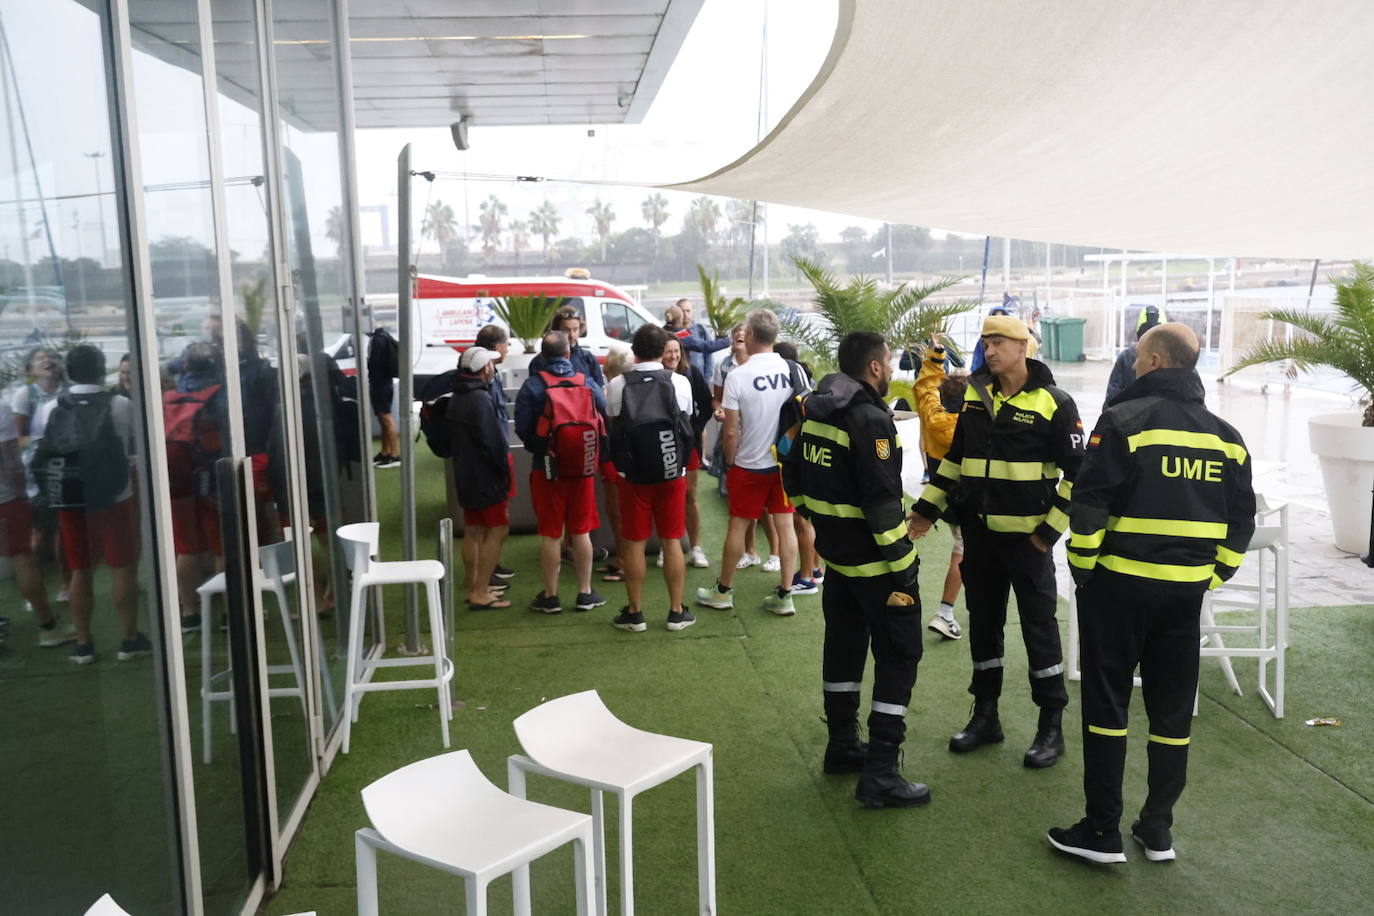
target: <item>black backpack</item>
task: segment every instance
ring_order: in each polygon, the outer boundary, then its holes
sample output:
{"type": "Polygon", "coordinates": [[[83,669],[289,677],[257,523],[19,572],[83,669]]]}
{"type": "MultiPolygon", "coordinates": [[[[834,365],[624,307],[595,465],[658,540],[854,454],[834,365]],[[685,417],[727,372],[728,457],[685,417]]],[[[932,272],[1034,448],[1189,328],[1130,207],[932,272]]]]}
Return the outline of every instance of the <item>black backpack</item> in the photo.
{"type": "Polygon", "coordinates": [[[432,453],[442,459],[452,458],[451,434],[446,414],[448,405],[453,393],[453,385],[458,372],[455,368],[431,378],[416,395],[422,403],[420,414],[420,432],[432,453]]]}
{"type": "Polygon", "coordinates": [[[399,375],[399,344],[384,327],[378,327],[371,337],[368,348],[367,360],[368,378],[374,381],[389,381],[399,375]]]}
{"type": "Polygon", "coordinates": [[[612,440],[612,454],[616,469],[634,484],[654,484],[674,480],[683,475],[693,442],[690,418],[679,408],[671,370],[625,372],[620,414],[616,420],[612,440]]]}
{"type": "Polygon", "coordinates": [[[804,375],[799,364],[787,359],[792,386],[792,394],[780,407],[774,450],[780,468],[784,491],[790,498],[800,492],[802,459],[801,450],[798,446],[801,426],[805,418],[805,400],[809,393],[804,375]]]}
{"type": "Polygon", "coordinates": [[[347,468],[352,464],[361,462],[363,453],[361,426],[361,417],[356,376],[346,376],[331,357],[328,362],[328,371],[331,397],[334,413],[334,434],[337,459],[342,466],[347,468]]]}
{"type": "Polygon", "coordinates": [[[64,394],[60,396],[49,417],[32,462],[41,504],[54,509],[99,509],[114,505],[130,483],[128,457],[124,445],[114,428],[111,409],[112,394],[104,392],[87,394],[64,394]]]}

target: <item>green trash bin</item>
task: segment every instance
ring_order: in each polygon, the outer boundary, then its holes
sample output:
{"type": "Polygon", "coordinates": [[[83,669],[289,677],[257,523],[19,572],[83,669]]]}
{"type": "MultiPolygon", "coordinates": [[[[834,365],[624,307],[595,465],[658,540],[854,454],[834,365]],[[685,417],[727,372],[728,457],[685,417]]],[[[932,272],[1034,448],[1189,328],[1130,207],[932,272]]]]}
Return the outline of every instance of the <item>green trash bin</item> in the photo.
{"type": "Polygon", "coordinates": [[[1042,351],[1046,359],[1067,362],[1078,362],[1086,360],[1083,345],[1084,328],[1088,319],[1062,316],[1054,317],[1048,316],[1041,319],[1042,337],[1042,351]]]}
{"type": "Polygon", "coordinates": [[[1059,326],[1060,318],[1052,316],[1042,316],[1040,323],[1041,341],[1040,358],[1044,360],[1054,360],[1058,359],[1059,326]]]}

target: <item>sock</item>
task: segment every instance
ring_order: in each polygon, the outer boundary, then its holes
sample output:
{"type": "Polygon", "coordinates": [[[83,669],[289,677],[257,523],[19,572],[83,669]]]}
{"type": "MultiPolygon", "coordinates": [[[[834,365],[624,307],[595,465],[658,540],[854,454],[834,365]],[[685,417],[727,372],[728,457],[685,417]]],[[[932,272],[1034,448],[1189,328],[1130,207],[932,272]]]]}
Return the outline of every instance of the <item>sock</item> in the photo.
{"type": "Polygon", "coordinates": [[[53,630],[57,624],[57,619],[55,615],[52,620],[44,624],[40,624],[40,629],[47,631],[53,630]]]}
{"type": "Polygon", "coordinates": [[[946,620],[954,621],[954,604],[947,602],[942,602],[939,608],[939,615],[946,620]]]}
{"type": "Polygon", "coordinates": [[[732,590],[732,586],[726,586],[721,583],[719,578],[716,583],[716,589],[718,593],[723,594],[728,593],[732,590]]]}
{"type": "Polygon", "coordinates": [[[791,596],[791,590],[779,586],[775,589],[778,599],[785,599],[791,596]]]}

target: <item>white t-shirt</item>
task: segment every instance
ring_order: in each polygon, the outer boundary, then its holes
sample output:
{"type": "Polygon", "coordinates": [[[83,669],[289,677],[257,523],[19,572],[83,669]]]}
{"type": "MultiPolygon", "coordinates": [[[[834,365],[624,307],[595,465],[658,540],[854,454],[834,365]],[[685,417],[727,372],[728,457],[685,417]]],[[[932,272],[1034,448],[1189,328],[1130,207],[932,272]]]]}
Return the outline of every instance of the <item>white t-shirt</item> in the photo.
{"type": "Polygon", "coordinates": [[[740,436],[734,464],[742,468],[752,470],[767,470],[777,466],[771,447],[775,444],[780,407],[792,396],[791,372],[786,360],[774,352],[752,354],[745,363],[731,370],[725,380],[722,408],[739,412],[740,436]]]}
{"type": "MultiPolygon", "coordinates": [[[[17,445],[11,445],[19,438],[15,416],[8,403],[0,398],[0,449],[8,448],[14,452],[14,461],[19,462],[17,445]]],[[[15,469],[9,464],[4,455],[0,453],[0,504],[7,503],[24,497],[23,487],[18,490],[12,485],[15,469]]]]}
{"type": "MultiPolygon", "coordinates": [[[[679,409],[690,416],[693,410],[693,400],[691,385],[686,376],[673,372],[672,380],[679,409]]],[[[606,390],[608,415],[613,418],[619,416],[623,399],[623,391],[626,383],[623,374],[610,381],[606,390]]],[[[636,363],[631,371],[654,371],[663,369],[661,362],[636,363]]]]}

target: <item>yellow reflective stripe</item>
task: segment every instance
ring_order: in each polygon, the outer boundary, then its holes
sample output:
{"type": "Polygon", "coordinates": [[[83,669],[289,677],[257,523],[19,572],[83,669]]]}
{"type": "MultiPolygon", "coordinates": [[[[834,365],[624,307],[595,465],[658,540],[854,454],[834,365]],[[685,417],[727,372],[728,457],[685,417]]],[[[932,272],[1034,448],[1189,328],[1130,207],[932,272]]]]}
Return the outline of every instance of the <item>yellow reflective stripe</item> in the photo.
{"type": "Polygon", "coordinates": [[[1183,520],[1128,517],[1111,517],[1108,522],[1108,530],[1124,533],[1215,539],[1226,537],[1228,530],[1227,523],[1199,522],[1183,520]]]}
{"type": "Polygon", "coordinates": [[[1052,463],[1031,461],[1013,461],[965,457],[960,467],[962,475],[974,477],[987,477],[993,479],[1023,482],[1028,481],[1035,481],[1058,476],[1058,470],[1052,463]]]}
{"type": "Polygon", "coordinates": [[[965,457],[962,462],[958,467],[960,472],[963,476],[974,477],[987,477],[987,459],[972,457],[965,457]]]}
{"type": "Polygon", "coordinates": [[[953,462],[946,458],[942,458],[939,466],[936,471],[937,474],[951,480],[956,480],[960,478],[961,474],[961,466],[953,462]]]}
{"type": "Polygon", "coordinates": [[[916,560],[918,555],[914,545],[909,552],[901,559],[894,561],[885,561],[881,560],[855,566],[847,566],[827,561],[826,568],[835,570],[846,576],[853,578],[864,578],[880,576],[890,572],[895,573],[907,569],[916,560]]]}
{"type": "Polygon", "coordinates": [[[1107,533],[1107,529],[1099,529],[1094,532],[1087,534],[1071,531],[1069,543],[1070,548],[1085,550],[1095,550],[1101,546],[1107,533]]]}
{"type": "Polygon", "coordinates": [[[1180,582],[1200,582],[1209,580],[1213,574],[1214,564],[1195,566],[1151,563],[1108,554],[1099,557],[1098,562],[1103,567],[1119,573],[1163,581],[1180,582]]]}
{"type": "Polygon", "coordinates": [[[930,503],[940,510],[944,510],[947,506],[947,493],[933,483],[927,485],[920,498],[930,503]]]}
{"type": "MultiPolygon", "coordinates": [[[[1051,393],[1042,387],[1029,391],[1022,390],[1010,398],[1006,398],[998,391],[992,390],[993,407],[999,412],[1004,405],[1009,403],[1013,406],[1038,413],[1047,419],[1051,419],[1059,408],[1051,393]]],[[[964,402],[981,404],[981,398],[971,383],[965,390],[964,402]]]]}
{"type": "Polygon", "coordinates": [[[1049,511],[1045,517],[1045,523],[1062,534],[1067,528],[1069,524],[1069,518],[1059,507],[1055,506],[1049,511]]]}
{"type": "Polygon", "coordinates": [[[1208,586],[1208,591],[1213,590],[1223,584],[1223,580],[1219,576],[1214,573],[1212,576],[1208,586]]]}
{"type": "Polygon", "coordinates": [[[1148,736],[1150,742],[1173,746],[1186,746],[1191,742],[1189,737],[1180,738],[1166,737],[1150,733],[1148,736]]]}
{"type": "Polygon", "coordinates": [[[809,434],[830,440],[846,448],[850,447],[850,435],[845,431],[835,426],[808,419],[802,425],[802,434],[809,434]]]}
{"type": "Polygon", "coordinates": [[[1040,523],[1046,519],[1044,515],[1024,516],[1000,515],[986,515],[985,524],[990,531],[1004,533],[1033,533],[1040,523]]]}
{"type": "Polygon", "coordinates": [[[1097,563],[1098,558],[1096,554],[1085,556],[1070,551],[1067,555],[1068,561],[1070,564],[1081,569],[1092,569],[1097,563]]]}
{"type": "Polygon", "coordinates": [[[904,537],[907,531],[905,521],[884,532],[874,534],[874,539],[878,545],[885,546],[894,543],[904,537]]]}
{"type": "MultiPolygon", "coordinates": [[[[1057,495],[1067,501],[1072,499],[1073,482],[1066,478],[1061,480],[1057,490],[1057,495]]],[[[1058,468],[1052,465],[1047,463],[1047,472],[1045,476],[1051,479],[1058,474],[1058,468]],[[1054,474],[1048,473],[1048,468],[1053,468],[1054,474]]]]}
{"type": "Polygon", "coordinates": [[[1218,544],[1216,550],[1216,557],[1219,562],[1229,566],[1238,568],[1243,561],[1244,557],[1243,553],[1238,553],[1218,544]]]}
{"type": "Polygon", "coordinates": [[[813,512],[820,514],[839,518],[862,519],[866,517],[862,509],[856,506],[845,504],[834,504],[812,497],[800,495],[795,499],[795,505],[799,506],[803,505],[813,512]]]}
{"type": "Polygon", "coordinates": [[[1089,725],[1087,730],[1091,733],[1111,737],[1126,737],[1129,731],[1125,728],[1116,729],[1093,725],[1089,725]]]}
{"type": "Polygon", "coordinates": [[[1153,446],[1171,446],[1212,450],[1221,452],[1241,464],[1245,463],[1248,453],[1242,445],[1225,441],[1215,434],[1166,429],[1152,429],[1142,431],[1132,435],[1127,439],[1129,451],[1133,452],[1142,447],[1153,446]]]}

